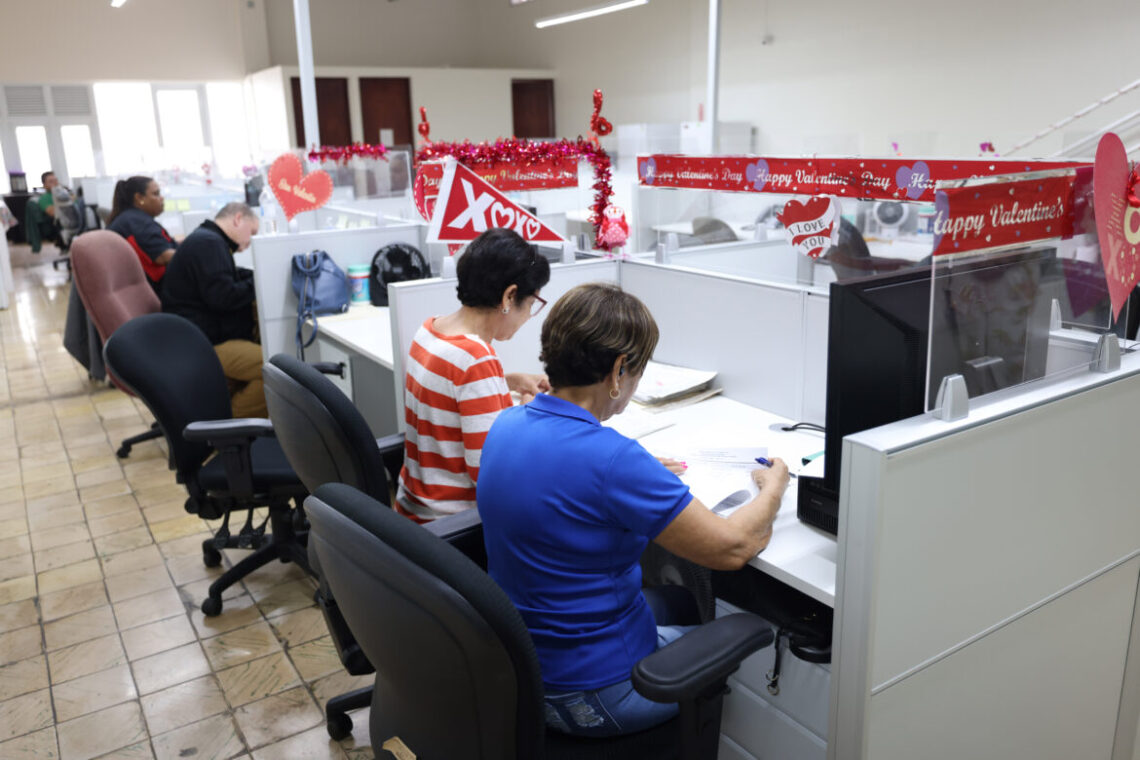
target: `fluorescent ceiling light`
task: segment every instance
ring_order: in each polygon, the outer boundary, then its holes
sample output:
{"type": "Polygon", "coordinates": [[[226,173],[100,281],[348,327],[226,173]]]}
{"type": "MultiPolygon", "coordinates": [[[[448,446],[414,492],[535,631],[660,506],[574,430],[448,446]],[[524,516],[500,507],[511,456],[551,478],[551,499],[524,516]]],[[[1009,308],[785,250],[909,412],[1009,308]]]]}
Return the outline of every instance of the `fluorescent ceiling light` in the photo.
{"type": "Polygon", "coordinates": [[[111,8],[117,8],[122,7],[127,0],[111,0],[111,8]]]}
{"type": "Polygon", "coordinates": [[[587,8],[577,11],[536,21],[535,26],[540,29],[552,26],[581,20],[631,8],[648,4],[649,0],[624,0],[617,2],[612,2],[587,8]]]}

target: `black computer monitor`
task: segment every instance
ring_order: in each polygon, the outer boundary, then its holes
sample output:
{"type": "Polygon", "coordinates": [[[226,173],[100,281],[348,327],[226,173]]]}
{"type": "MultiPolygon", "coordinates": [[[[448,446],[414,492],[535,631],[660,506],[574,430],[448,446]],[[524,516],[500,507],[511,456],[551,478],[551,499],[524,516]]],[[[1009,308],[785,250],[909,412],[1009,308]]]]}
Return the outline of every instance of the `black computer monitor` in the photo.
{"type": "Polygon", "coordinates": [[[1048,306],[1038,298],[1039,285],[1056,270],[1055,252],[1052,248],[1018,252],[956,265],[951,273],[944,269],[932,286],[930,265],[830,284],[830,296],[824,477],[798,479],[798,513],[801,520],[834,534],[838,529],[838,505],[843,437],[923,413],[936,395],[942,378],[953,373],[964,374],[971,397],[1044,375],[1048,343],[1048,306]],[[928,334],[932,317],[939,337],[931,347],[928,334]]]}

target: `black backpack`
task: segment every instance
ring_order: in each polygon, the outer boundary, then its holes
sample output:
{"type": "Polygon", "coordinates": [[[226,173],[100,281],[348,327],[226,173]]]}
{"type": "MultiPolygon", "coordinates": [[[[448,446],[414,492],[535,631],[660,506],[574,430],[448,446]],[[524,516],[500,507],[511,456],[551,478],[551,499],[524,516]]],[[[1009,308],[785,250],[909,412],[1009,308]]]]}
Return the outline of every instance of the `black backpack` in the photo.
{"type": "Polygon", "coordinates": [[[371,266],[369,288],[371,303],[376,306],[389,306],[387,285],[394,282],[422,279],[430,277],[430,269],[425,259],[419,250],[413,246],[403,243],[393,243],[383,247],[376,252],[372,260],[371,266]]]}

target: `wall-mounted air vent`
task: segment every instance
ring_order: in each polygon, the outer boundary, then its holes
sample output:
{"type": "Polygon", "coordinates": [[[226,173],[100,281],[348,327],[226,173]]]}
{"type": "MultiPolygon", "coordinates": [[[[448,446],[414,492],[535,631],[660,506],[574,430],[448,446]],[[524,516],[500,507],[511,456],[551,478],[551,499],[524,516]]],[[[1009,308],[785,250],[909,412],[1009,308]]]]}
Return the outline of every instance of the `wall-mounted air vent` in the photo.
{"type": "Polygon", "coordinates": [[[92,112],[88,86],[79,85],[51,86],[51,96],[53,113],[58,116],[90,116],[92,112]]]}
{"type": "Polygon", "coordinates": [[[47,116],[47,109],[43,88],[39,86],[13,86],[4,86],[4,93],[8,116],[47,116]]]}

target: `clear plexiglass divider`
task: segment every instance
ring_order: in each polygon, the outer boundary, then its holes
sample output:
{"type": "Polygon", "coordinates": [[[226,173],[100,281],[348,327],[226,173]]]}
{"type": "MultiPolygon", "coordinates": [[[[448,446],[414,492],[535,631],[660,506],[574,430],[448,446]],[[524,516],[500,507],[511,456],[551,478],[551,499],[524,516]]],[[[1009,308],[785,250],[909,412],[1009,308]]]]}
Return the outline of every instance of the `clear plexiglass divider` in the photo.
{"type": "Polygon", "coordinates": [[[1090,371],[1103,335],[1123,351],[1135,349],[1136,295],[1114,304],[1107,283],[1092,212],[1092,185],[1089,177],[1071,169],[938,183],[928,297],[926,410],[935,410],[944,378],[960,374],[970,399],[1021,384],[1073,371],[1090,371]]]}

